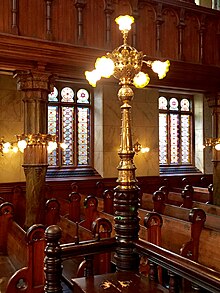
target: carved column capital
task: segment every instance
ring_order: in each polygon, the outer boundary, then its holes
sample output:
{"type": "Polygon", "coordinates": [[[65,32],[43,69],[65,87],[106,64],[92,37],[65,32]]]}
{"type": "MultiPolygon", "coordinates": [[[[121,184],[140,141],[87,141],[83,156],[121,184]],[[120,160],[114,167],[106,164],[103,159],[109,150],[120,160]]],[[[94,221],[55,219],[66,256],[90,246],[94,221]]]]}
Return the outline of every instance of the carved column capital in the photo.
{"type": "Polygon", "coordinates": [[[17,71],[14,76],[17,81],[17,89],[22,91],[22,96],[24,104],[24,133],[29,134],[43,133],[47,133],[47,114],[48,94],[53,91],[55,81],[55,77],[51,74],[45,71],[45,64],[38,64],[38,67],[35,69],[27,71],[17,71]]]}
{"type": "Polygon", "coordinates": [[[215,108],[220,107],[220,92],[214,92],[216,93],[212,92],[214,93],[208,93],[205,95],[208,103],[208,105],[210,108],[217,107],[215,108]]]}
{"type": "Polygon", "coordinates": [[[53,89],[55,81],[55,80],[54,76],[49,73],[42,71],[34,70],[28,71],[17,71],[14,76],[15,79],[16,77],[17,83],[17,88],[18,90],[22,90],[23,92],[30,91],[35,92],[37,91],[50,93],[53,89]]]}

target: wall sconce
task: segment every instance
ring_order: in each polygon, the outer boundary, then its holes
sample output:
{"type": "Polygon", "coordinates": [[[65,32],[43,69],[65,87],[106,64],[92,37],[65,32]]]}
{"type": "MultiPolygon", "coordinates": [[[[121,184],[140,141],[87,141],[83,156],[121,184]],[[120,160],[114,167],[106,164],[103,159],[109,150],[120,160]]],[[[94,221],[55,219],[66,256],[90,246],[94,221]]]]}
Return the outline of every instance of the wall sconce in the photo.
{"type": "Polygon", "coordinates": [[[206,146],[214,148],[218,151],[220,151],[220,138],[207,138],[205,142],[205,148],[206,146]]]}
{"type": "Polygon", "coordinates": [[[47,134],[43,134],[37,133],[39,134],[26,134],[16,135],[18,141],[14,142],[6,142],[3,137],[2,139],[1,137],[0,144],[0,152],[3,155],[10,152],[16,153],[19,151],[23,153],[25,148],[29,145],[46,145],[47,147],[48,153],[50,153],[54,150],[59,146],[64,150],[68,147],[65,143],[61,142],[56,143],[56,137],[55,135],[47,134]]]}
{"type": "Polygon", "coordinates": [[[15,153],[19,152],[18,151],[18,148],[15,142],[8,142],[3,139],[5,138],[1,138],[0,143],[0,153],[3,155],[10,152],[11,151],[15,153]]]}
{"type": "Polygon", "coordinates": [[[133,150],[134,150],[136,155],[138,155],[139,152],[144,153],[146,153],[150,151],[150,148],[148,147],[142,147],[142,146],[138,141],[138,139],[135,144],[133,146],[133,150]]]}
{"type": "Polygon", "coordinates": [[[50,153],[58,147],[58,144],[62,149],[66,149],[67,147],[67,145],[65,143],[61,142],[56,143],[56,135],[47,134],[43,134],[37,133],[39,134],[30,134],[26,135],[26,134],[17,135],[17,138],[18,142],[17,142],[19,150],[24,153],[24,149],[28,146],[26,145],[46,145],[47,147],[48,153],[50,153]]]}

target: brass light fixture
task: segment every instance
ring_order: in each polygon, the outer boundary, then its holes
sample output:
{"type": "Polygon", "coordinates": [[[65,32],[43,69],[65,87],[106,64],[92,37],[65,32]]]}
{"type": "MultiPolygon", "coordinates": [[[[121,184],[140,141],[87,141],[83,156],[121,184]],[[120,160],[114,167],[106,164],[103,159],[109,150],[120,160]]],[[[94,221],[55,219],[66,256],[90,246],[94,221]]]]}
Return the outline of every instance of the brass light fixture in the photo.
{"type": "Polygon", "coordinates": [[[133,85],[138,88],[143,88],[149,83],[150,77],[145,73],[141,71],[143,64],[145,64],[158,74],[159,79],[164,78],[169,69],[170,63],[168,60],[164,62],[158,61],[144,61],[145,56],[142,51],[138,51],[127,43],[128,34],[134,21],[134,17],[127,15],[116,18],[115,20],[118,25],[123,37],[123,44],[109,53],[102,57],[97,59],[95,63],[95,69],[92,71],[86,71],[85,76],[91,86],[95,87],[97,81],[102,77],[108,78],[112,75],[119,80],[119,84],[121,87],[118,92],[118,97],[122,104],[121,109],[122,116],[121,137],[121,141],[119,153],[118,153],[121,159],[118,168],[119,174],[117,182],[119,182],[118,190],[122,190],[136,188],[135,170],[136,168],[133,162],[133,158],[135,151],[133,148],[130,121],[130,113],[131,107],[130,102],[133,98],[134,94],[131,86],[133,85]]]}
{"type": "Polygon", "coordinates": [[[217,149],[215,150],[220,151],[220,138],[207,138],[205,142],[205,146],[211,147],[217,149]]]}
{"type": "Polygon", "coordinates": [[[19,151],[23,153],[25,148],[29,145],[46,145],[47,147],[48,153],[50,153],[58,147],[58,145],[63,149],[64,149],[68,148],[66,144],[61,142],[56,143],[56,135],[37,133],[39,134],[25,134],[17,135],[17,141],[9,142],[4,140],[4,138],[1,138],[0,143],[0,153],[5,154],[11,152],[16,153],[19,151]]]}
{"type": "Polygon", "coordinates": [[[127,44],[127,40],[128,34],[131,28],[131,25],[134,21],[134,17],[126,15],[124,16],[120,16],[114,20],[119,24],[119,28],[122,32],[124,41],[122,45],[115,49],[114,49],[112,53],[108,53],[100,58],[97,58],[95,64],[95,68],[92,72],[86,71],[85,73],[86,77],[90,84],[94,87],[96,86],[96,82],[101,79],[101,77],[109,78],[112,75],[120,81],[120,85],[129,85],[133,84],[136,88],[143,88],[149,83],[150,79],[149,75],[141,71],[143,63],[150,67],[154,72],[158,74],[159,79],[164,78],[169,69],[170,63],[167,59],[165,62],[157,61],[145,61],[144,58],[146,57],[143,53],[138,51],[133,47],[127,44]]]}
{"type": "Polygon", "coordinates": [[[138,155],[139,152],[144,153],[146,153],[150,151],[150,148],[148,147],[143,147],[138,141],[138,139],[134,145],[133,144],[133,149],[136,155],[138,155]]]}

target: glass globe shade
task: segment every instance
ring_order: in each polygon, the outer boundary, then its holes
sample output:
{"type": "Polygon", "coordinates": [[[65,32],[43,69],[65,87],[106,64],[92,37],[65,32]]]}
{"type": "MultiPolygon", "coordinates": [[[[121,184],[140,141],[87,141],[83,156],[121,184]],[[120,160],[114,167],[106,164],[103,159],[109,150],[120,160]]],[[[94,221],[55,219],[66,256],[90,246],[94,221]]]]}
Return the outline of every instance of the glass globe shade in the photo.
{"type": "Polygon", "coordinates": [[[129,31],[131,28],[131,24],[134,23],[134,17],[127,15],[123,15],[125,16],[120,16],[115,19],[115,21],[119,26],[119,30],[124,31],[129,31]]]}
{"type": "Polygon", "coordinates": [[[100,57],[102,58],[97,58],[95,65],[95,67],[98,73],[103,77],[108,78],[113,74],[114,70],[114,63],[111,59],[104,56],[100,57]]]}

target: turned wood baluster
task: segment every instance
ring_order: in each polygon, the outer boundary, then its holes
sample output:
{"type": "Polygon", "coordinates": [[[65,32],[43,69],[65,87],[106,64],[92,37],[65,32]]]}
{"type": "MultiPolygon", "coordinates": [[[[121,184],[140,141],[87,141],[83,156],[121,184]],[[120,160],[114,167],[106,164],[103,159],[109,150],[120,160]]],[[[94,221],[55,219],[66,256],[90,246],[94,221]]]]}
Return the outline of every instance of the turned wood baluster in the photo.
{"type": "Polygon", "coordinates": [[[199,43],[200,41],[199,52],[199,61],[200,63],[204,63],[204,39],[205,23],[205,17],[206,16],[202,15],[200,26],[200,28],[199,32],[200,38],[199,43]]]}
{"type": "Polygon", "coordinates": [[[47,243],[46,245],[45,252],[46,256],[44,261],[45,283],[44,292],[47,293],[62,293],[62,287],[61,283],[62,271],[61,250],[59,243],[59,241],[61,237],[61,229],[60,227],[56,225],[52,225],[47,228],[45,232],[45,238],[47,243]]]}
{"type": "Polygon", "coordinates": [[[178,292],[178,284],[176,275],[172,272],[170,271],[168,271],[169,279],[169,293],[174,293],[178,292]]]}
{"type": "Polygon", "coordinates": [[[157,282],[158,280],[158,274],[157,265],[151,261],[149,259],[149,268],[150,266],[149,273],[149,279],[152,281],[157,282]]]}
{"type": "Polygon", "coordinates": [[[94,257],[90,255],[91,256],[85,256],[86,266],[84,272],[84,277],[94,276],[92,275],[94,275],[93,270],[93,261],[94,257]]]}
{"type": "Polygon", "coordinates": [[[77,40],[79,44],[80,42],[80,45],[83,41],[83,23],[84,25],[83,20],[83,10],[86,4],[86,0],[76,0],[75,2],[75,6],[77,10],[77,40]]]}
{"type": "Polygon", "coordinates": [[[111,44],[111,15],[113,12],[112,0],[105,0],[104,3],[105,5],[104,10],[106,18],[106,44],[108,48],[111,44]]]}
{"type": "Polygon", "coordinates": [[[47,39],[52,40],[52,22],[51,11],[52,1],[54,0],[46,0],[46,29],[47,39]]]}
{"type": "Polygon", "coordinates": [[[162,15],[162,3],[158,3],[157,8],[156,25],[156,50],[157,56],[160,56],[161,54],[161,26],[163,22],[162,15]]]}
{"type": "Polygon", "coordinates": [[[15,0],[12,0],[12,10],[11,8],[12,16],[12,33],[17,34],[18,34],[18,22],[17,24],[18,16],[18,4],[17,2],[19,1],[15,0]]]}
{"type": "Polygon", "coordinates": [[[183,60],[184,56],[183,55],[183,34],[185,26],[185,10],[186,9],[182,8],[181,7],[180,14],[178,29],[179,35],[178,54],[179,60],[183,60]]]}

